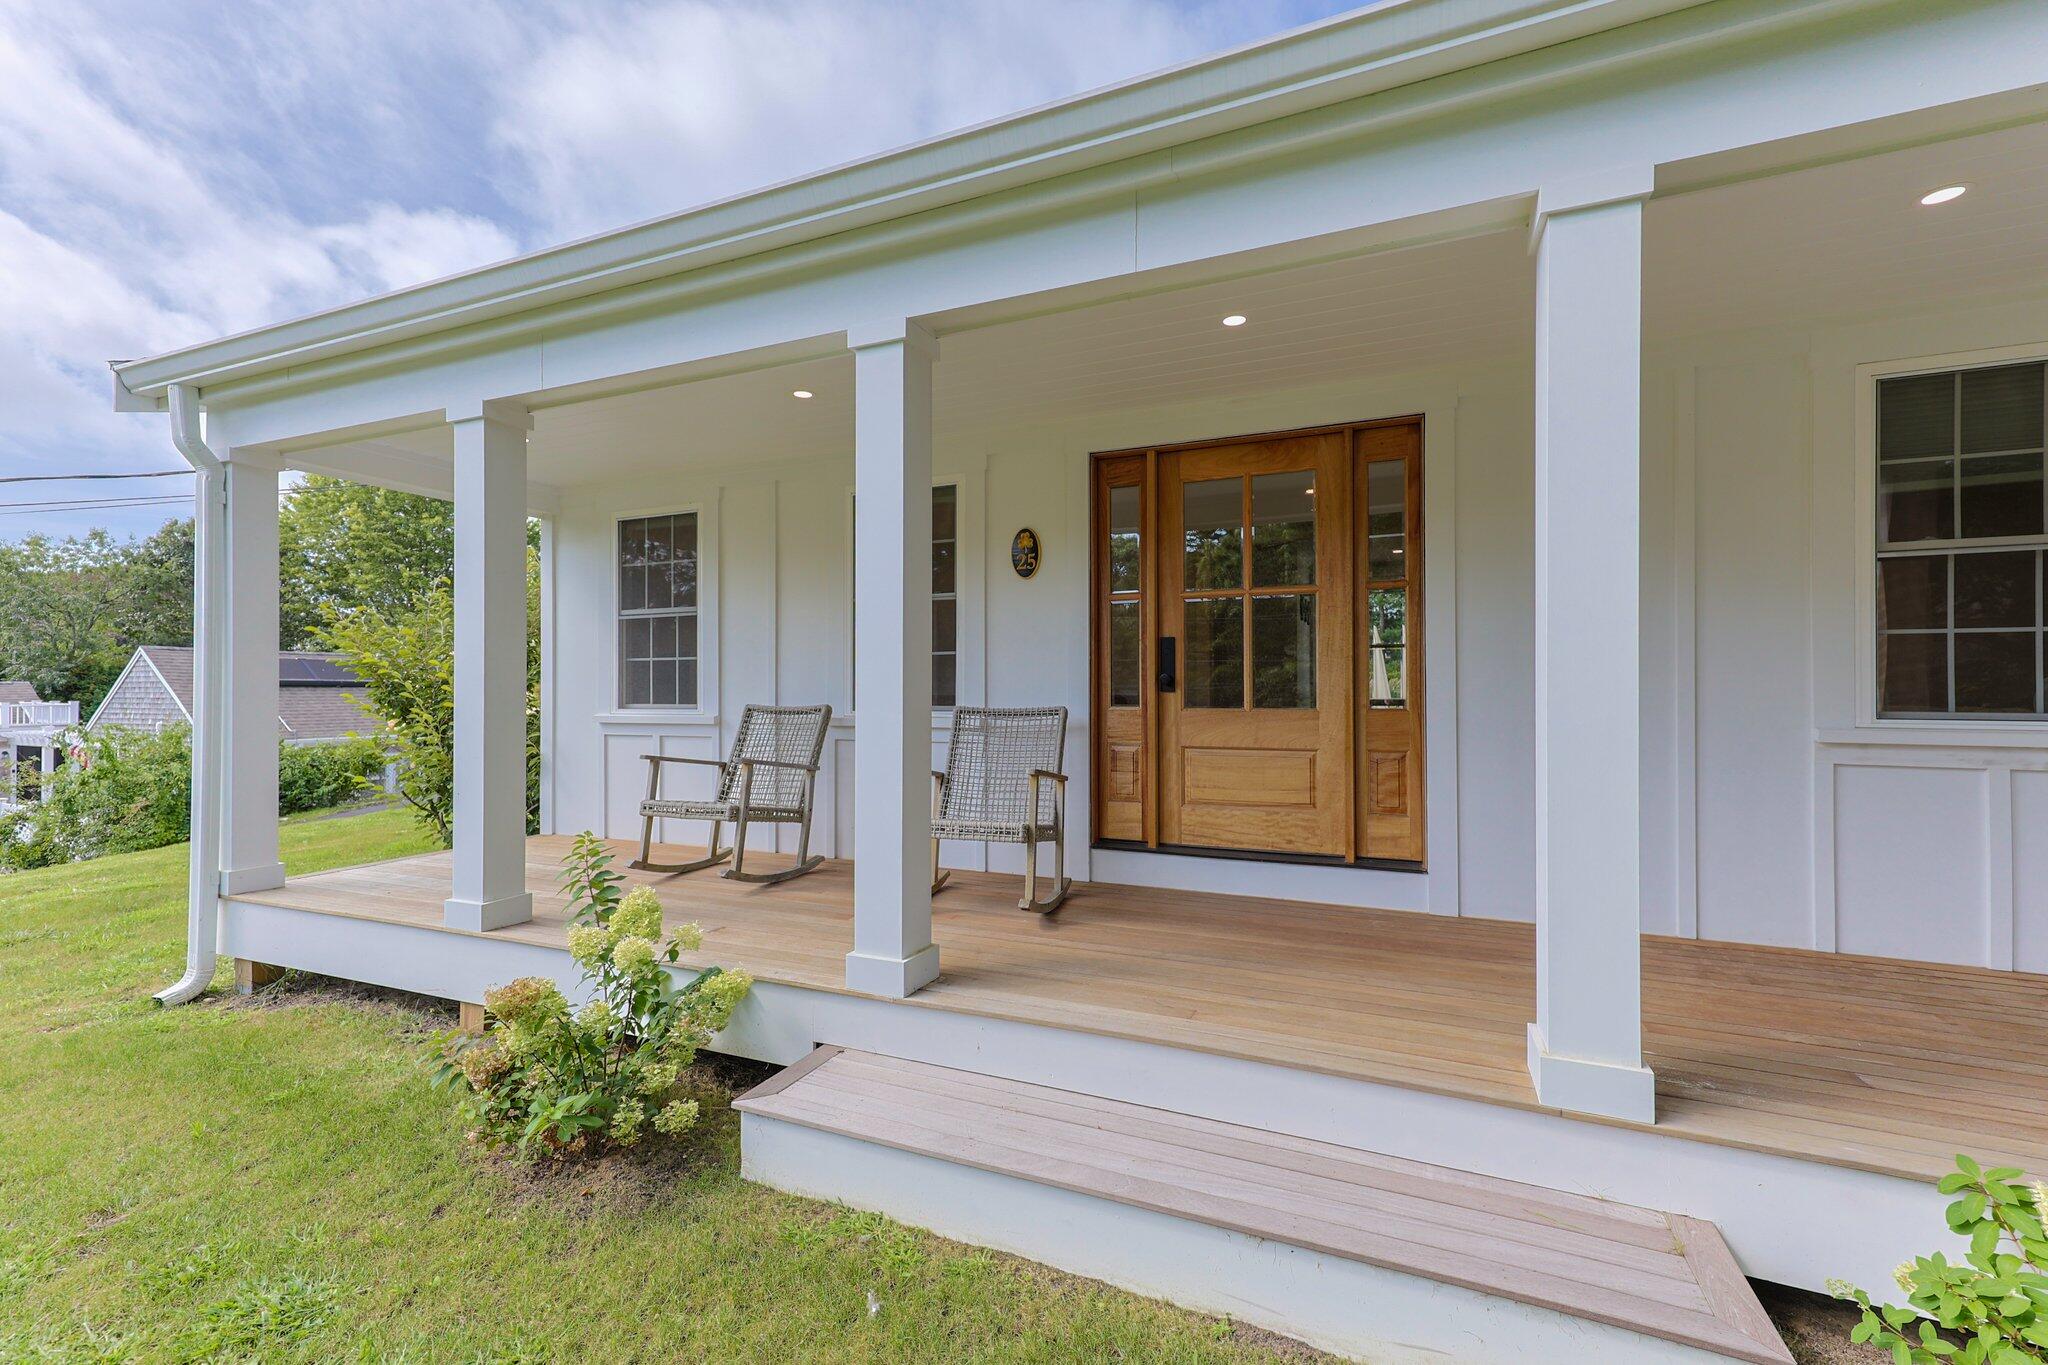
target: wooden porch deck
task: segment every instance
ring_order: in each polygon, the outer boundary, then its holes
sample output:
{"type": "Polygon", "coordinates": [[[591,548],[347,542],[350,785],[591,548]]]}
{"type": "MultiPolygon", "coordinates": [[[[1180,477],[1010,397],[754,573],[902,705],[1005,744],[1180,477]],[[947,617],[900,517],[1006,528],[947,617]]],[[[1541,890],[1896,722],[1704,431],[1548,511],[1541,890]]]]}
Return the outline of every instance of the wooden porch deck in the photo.
{"type": "MultiPolygon", "coordinates": [[[[1045,919],[1016,909],[1017,878],[959,871],[934,905],[943,974],[910,1004],[1165,1044],[1508,1106],[1539,1110],[1525,1067],[1525,1025],[1534,1014],[1533,929],[1526,925],[1219,895],[1080,884],[1058,914],[1045,919]]],[[[1646,936],[1643,985],[1647,1058],[1658,1074],[1659,1133],[1919,1179],[1937,1178],[1958,1151],[2048,1174],[2048,977],[1646,936]]],[[[706,935],[693,963],[744,967],[759,979],[843,992],[843,957],[851,943],[851,863],[830,860],[816,874],[773,887],[736,884],[709,872],[676,877],[628,876],[657,886],[673,923],[697,921],[706,935]]],[[[303,876],[249,899],[292,909],[440,928],[450,869],[446,853],[303,876]]],[[[552,946],[565,943],[566,917],[554,884],[567,838],[539,836],[527,844],[536,919],[496,934],[552,946]]]]}

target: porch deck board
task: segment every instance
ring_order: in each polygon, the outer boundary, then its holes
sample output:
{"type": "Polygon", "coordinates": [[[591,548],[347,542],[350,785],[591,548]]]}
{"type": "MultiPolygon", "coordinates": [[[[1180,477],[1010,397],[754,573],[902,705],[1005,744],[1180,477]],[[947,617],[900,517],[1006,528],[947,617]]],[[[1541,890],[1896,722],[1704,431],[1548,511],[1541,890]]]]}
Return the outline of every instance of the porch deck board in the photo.
{"type": "MultiPolygon", "coordinates": [[[[1051,918],[1016,910],[1016,878],[957,871],[933,910],[943,974],[910,1004],[1135,1039],[1522,1108],[1539,1109],[1525,1069],[1525,1025],[1534,1013],[1533,929],[1526,924],[1082,883],[1051,918]]],[[[1658,1076],[1660,1133],[1920,1179],[1938,1178],[1957,1151],[2048,1173],[2048,977],[1646,936],[1643,986],[1646,1053],[1658,1076]]],[[[680,876],[627,873],[661,892],[672,923],[699,922],[705,943],[690,965],[743,966],[759,979],[840,992],[851,935],[851,863],[830,860],[814,875],[772,887],[733,883],[709,872],[680,876]]],[[[445,853],[305,876],[245,899],[302,910],[440,928],[450,866],[445,853]]],[[[527,845],[536,918],[495,935],[554,947],[564,944],[568,920],[555,882],[567,838],[540,836],[527,845]]]]}

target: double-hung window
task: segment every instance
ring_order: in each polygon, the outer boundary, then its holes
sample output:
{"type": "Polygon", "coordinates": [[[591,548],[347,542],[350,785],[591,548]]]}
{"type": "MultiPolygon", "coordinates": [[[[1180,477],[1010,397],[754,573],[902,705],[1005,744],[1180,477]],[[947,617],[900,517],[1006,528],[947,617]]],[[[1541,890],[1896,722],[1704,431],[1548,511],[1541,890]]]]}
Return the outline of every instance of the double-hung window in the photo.
{"type": "Polygon", "coordinates": [[[1877,546],[1876,659],[1878,715],[1887,718],[2043,719],[2048,713],[2048,667],[2044,667],[2044,605],[2048,588],[2048,481],[2044,481],[2044,427],[2048,427],[2048,390],[2041,361],[1883,378],[1877,386],[1877,546]]]}
{"type": "Polygon", "coordinates": [[[626,707],[696,707],[699,696],[699,558],[697,513],[681,512],[621,520],[618,524],[617,568],[618,578],[617,644],[619,705],[626,707]]]}

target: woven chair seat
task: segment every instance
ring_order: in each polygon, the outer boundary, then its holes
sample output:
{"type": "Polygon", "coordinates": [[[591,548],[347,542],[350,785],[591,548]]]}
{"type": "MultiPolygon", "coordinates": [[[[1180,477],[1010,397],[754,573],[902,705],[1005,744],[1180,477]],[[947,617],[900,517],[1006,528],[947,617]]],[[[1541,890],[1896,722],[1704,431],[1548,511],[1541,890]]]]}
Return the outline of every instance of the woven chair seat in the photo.
{"type": "MultiPolygon", "coordinates": [[[[739,802],[697,801],[669,799],[643,800],[638,813],[643,817],[682,818],[737,822],[740,812],[739,802]]],[[[803,810],[792,808],[766,807],[757,804],[750,807],[748,814],[750,821],[797,822],[805,818],[803,810]]]]}
{"type": "Polygon", "coordinates": [[[942,819],[933,821],[932,830],[934,838],[981,842],[1023,843],[1027,841],[1050,841],[1058,836],[1058,828],[1053,824],[1026,825],[942,819]]]}

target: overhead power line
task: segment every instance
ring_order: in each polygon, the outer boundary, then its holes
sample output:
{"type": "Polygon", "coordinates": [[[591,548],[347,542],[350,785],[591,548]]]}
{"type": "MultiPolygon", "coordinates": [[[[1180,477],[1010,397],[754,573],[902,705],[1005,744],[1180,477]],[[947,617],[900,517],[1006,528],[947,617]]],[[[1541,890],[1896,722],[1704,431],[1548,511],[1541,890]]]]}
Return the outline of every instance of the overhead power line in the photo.
{"type": "Polygon", "coordinates": [[[192,477],[193,471],[187,470],[164,470],[123,473],[85,473],[0,476],[0,484],[28,483],[53,481],[114,480],[173,477],[192,477]]]}
{"type": "Polygon", "coordinates": [[[186,496],[138,497],[130,499],[64,500],[45,502],[30,502],[0,503],[0,516],[15,516],[50,513],[84,509],[104,511],[126,508],[190,504],[193,498],[186,496]]]}

